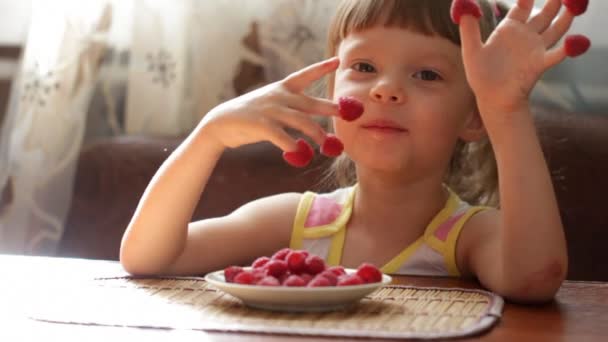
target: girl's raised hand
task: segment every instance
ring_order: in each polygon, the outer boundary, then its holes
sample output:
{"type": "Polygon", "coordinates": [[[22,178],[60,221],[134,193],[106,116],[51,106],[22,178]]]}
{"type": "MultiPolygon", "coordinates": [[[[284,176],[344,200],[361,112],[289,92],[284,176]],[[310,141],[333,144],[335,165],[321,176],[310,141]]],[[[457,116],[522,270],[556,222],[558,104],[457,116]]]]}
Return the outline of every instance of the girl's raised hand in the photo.
{"type": "Polygon", "coordinates": [[[232,148],[261,141],[269,141],[284,151],[296,151],[298,147],[295,140],[284,129],[288,127],[301,131],[319,145],[323,143],[326,137],[326,133],[320,125],[313,119],[312,115],[339,116],[338,105],[329,100],[308,96],[303,93],[313,82],[336,70],[340,62],[336,57],[311,65],[290,75],[284,79],[268,85],[221,104],[210,111],[201,122],[201,127],[204,132],[222,146],[232,148]]]}
{"type": "MultiPolygon", "coordinates": [[[[508,113],[517,111],[523,105],[527,106],[529,94],[537,81],[546,70],[564,60],[568,55],[572,57],[584,53],[589,46],[589,40],[583,36],[566,39],[567,43],[557,47],[553,47],[564,35],[571,26],[574,16],[573,11],[579,15],[582,11],[573,9],[571,3],[568,9],[561,12],[562,0],[547,0],[540,12],[531,17],[534,0],[518,0],[516,5],[511,9],[484,44],[481,39],[480,28],[474,12],[470,10],[472,0],[454,0],[452,14],[457,3],[468,3],[461,8],[474,15],[464,13],[460,21],[460,29],[463,59],[468,82],[475,93],[479,107],[488,112],[508,113]],[[575,44],[579,45],[572,49],[575,44]]],[[[580,8],[586,8],[587,0],[570,1],[580,8]]]]}

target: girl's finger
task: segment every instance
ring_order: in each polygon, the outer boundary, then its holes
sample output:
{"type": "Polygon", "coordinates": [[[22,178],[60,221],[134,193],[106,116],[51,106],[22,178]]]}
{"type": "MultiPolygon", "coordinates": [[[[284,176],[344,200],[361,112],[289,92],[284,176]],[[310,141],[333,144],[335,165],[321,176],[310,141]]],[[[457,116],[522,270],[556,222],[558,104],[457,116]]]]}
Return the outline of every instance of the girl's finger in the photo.
{"type": "Polygon", "coordinates": [[[299,111],[315,115],[335,116],[339,117],[340,116],[338,104],[326,99],[312,97],[310,96],[298,94],[294,94],[289,100],[289,107],[299,111]]]}
{"type": "Polygon", "coordinates": [[[555,45],[564,35],[569,29],[573,21],[574,17],[568,10],[564,10],[558,17],[552,25],[542,33],[542,38],[547,49],[555,45]]]}
{"type": "Polygon", "coordinates": [[[542,9],[539,13],[533,16],[527,24],[536,32],[541,33],[547,29],[558,14],[561,7],[561,0],[547,0],[542,9]]]}
{"type": "Polygon", "coordinates": [[[333,57],[324,61],[313,64],[305,68],[291,74],[284,79],[284,85],[293,92],[301,92],[308,88],[312,83],[326,75],[336,70],[339,65],[339,60],[337,57],[333,57]]]}
{"type": "Polygon", "coordinates": [[[534,3],[534,0],[518,0],[516,4],[507,14],[506,18],[522,22],[522,23],[526,23],[532,11],[534,3]]]}
{"type": "Polygon", "coordinates": [[[297,144],[294,138],[289,135],[281,126],[275,123],[270,123],[263,126],[263,128],[266,132],[267,140],[274,144],[283,151],[287,152],[290,151],[296,151],[298,148],[297,144]]]}
{"type": "Polygon", "coordinates": [[[478,20],[472,16],[463,16],[460,21],[459,29],[461,38],[462,51],[465,67],[468,62],[475,63],[474,58],[479,52],[483,46],[483,41],[482,43],[480,29],[478,20]]]}
{"type": "Polygon", "coordinates": [[[316,144],[321,145],[325,141],[326,133],[319,123],[315,121],[307,114],[296,110],[288,108],[279,113],[275,113],[274,118],[285,125],[301,132],[311,138],[316,144]]]}
{"type": "Polygon", "coordinates": [[[547,70],[552,67],[562,62],[567,56],[566,52],[565,47],[563,44],[562,46],[552,49],[546,52],[544,62],[544,70],[547,70]]]}

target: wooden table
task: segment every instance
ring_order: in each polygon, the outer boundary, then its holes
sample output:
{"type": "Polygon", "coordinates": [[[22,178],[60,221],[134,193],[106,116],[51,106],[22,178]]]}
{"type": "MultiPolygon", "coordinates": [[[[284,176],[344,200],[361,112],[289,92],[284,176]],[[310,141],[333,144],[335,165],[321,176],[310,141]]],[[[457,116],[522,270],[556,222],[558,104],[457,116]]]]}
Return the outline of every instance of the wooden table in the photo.
{"type": "MultiPolygon", "coordinates": [[[[58,284],[95,277],[118,276],[126,274],[117,262],[93,260],[0,255],[0,341],[107,341],[114,340],[148,341],[152,340],[191,341],[335,341],[340,339],[332,338],[291,337],[286,336],[193,331],[189,330],[170,330],[91,326],[40,322],[27,318],[21,304],[28,295],[51,283],[58,284]]],[[[502,319],[492,330],[475,338],[458,340],[461,341],[578,341],[608,341],[608,283],[567,281],[563,285],[553,303],[540,306],[524,306],[506,303],[502,319]]],[[[478,288],[477,284],[455,279],[415,277],[401,277],[395,277],[395,283],[423,286],[432,286],[478,288]]]]}

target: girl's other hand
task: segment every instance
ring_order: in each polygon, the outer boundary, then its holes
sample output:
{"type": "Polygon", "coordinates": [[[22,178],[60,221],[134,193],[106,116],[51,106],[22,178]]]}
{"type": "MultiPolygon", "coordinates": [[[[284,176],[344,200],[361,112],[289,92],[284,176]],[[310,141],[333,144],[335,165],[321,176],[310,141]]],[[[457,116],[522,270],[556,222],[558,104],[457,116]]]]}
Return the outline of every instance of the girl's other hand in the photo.
{"type": "Polygon", "coordinates": [[[559,12],[562,7],[562,0],[547,0],[540,12],[531,17],[534,0],[518,0],[516,5],[508,12],[506,16],[484,44],[481,40],[480,29],[475,17],[468,15],[462,17],[460,25],[463,58],[468,82],[475,93],[479,108],[488,113],[513,113],[528,105],[528,97],[535,84],[545,71],[563,61],[567,56],[565,45],[552,48],[561,39],[571,26],[574,16],[568,9],[559,12]]]}
{"type": "Polygon", "coordinates": [[[228,101],[216,107],[207,114],[201,122],[201,129],[222,146],[232,148],[261,141],[269,141],[284,151],[293,151],[297,150],[296,140],[289,135],[284,129],[288,127],[301,131],[319,145],[325,140],[326,132],[311,116],[316,115],[339,116],[338,105],[326,99],[308,96],[303,93],[313,82],[336,70],[340,60],[336,57],[311,65],[290,75],[284,79],[268,85],[228,101]]]}

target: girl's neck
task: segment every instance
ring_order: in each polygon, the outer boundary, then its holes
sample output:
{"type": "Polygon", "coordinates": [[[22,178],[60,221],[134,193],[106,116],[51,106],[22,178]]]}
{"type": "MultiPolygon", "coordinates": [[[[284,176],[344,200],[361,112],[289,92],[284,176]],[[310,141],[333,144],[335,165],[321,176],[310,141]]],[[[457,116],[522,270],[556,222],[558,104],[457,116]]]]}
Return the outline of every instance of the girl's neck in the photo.
{"type": "Polygon", "coordinates": [[[365,177],[359,179],[359,185],[354,200],[353,217],[356,221],[358,229],[368,230],[372,233],[396,233],[408,229],[411,234],[412,230],[416,230],[415,234],[422,234],[427,225],[432,219],[444,206],[449,194],[440,181],[428,179],[415,183],[382,180],[376,177],[365,177]],[[380,232],[381,228],[387,231],[380,232]]]}

